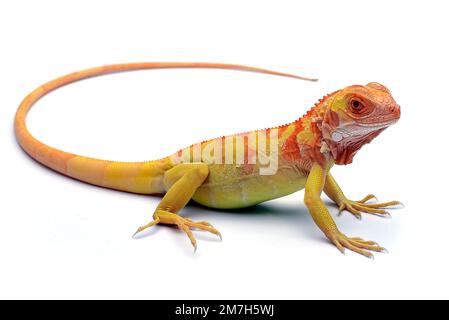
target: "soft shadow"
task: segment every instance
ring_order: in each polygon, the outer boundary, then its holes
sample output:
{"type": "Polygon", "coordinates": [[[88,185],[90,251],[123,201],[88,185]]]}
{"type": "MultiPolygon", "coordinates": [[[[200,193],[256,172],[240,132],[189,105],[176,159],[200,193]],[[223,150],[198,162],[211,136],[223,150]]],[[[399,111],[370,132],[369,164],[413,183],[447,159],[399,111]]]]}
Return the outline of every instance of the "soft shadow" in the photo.
{"type": "MultiPolygon", "coordinates": [[[[300,235],[308,237],[319,237],[320,233],[316,231],[316,227],[310,216],[306,207],[299,200],[297,204],[291,204],[280,201],[274,200],[246,208],[228,210],[214,209],[210,208],[194,203],[190,203],[187,207],[183,209],[183,216],[191,218],[193,220],[206,220],[212,223],[230,219],[234,222],[247,225],[258,225],[262,228],[270,227],[277,232],[282,232],[287,229],[291,230],[293,228],[300,235]]],[[[203,238],[213,239],[214,242],[218,240],[208,235],[203,238]]]]}

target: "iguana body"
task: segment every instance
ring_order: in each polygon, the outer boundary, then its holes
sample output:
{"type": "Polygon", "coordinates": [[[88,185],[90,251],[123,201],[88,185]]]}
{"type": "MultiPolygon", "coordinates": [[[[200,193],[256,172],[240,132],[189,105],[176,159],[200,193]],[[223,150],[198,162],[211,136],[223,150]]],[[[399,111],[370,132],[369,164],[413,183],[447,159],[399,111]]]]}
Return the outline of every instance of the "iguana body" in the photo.
{"type": "Polygon", "coordinates": [[[144,194],[165,194],[153,215],[154,220],[148,224],[139,228],[138,232],[159,223],[174,224],[186,232],[195,248],[197,243],[190,229],[198,228],[219,235],[221,234],[207,222],[194,222],[177,214],[191,199],[211,208],[242,208],[287,195],[305,188],[305,202],[318,226],[333,243],[342,251],[347,248],[369,257],[373,255],[367,250],[380,251],[384,249],[373,242],[344,236],[338,229],[320,197],[322,190],[342,209],[347,209],[359,218],[361,212],[388,215],[382,208],[400,203],[396,201],[385,203],[369,204],[365,203],[372,195],[360,201],[351,201],[346,198],[328,171],[335,164],[349,164],[360,147],[369,142],[388,126],[396,122],[400,115],[400,109],[384,86],[377,83],[371,83],[365,86],[351,86],[324,97],[303,117],[287,125],[208,140],[191,146],[160,160],[144,162],[118,162],[93,159],[61,151],[46,145],[35,139],[27,130],[25,122],[27,112],[35,102],[50,91],[72,82],[99,75],[121,71],[162,68],[211,68],[234,69],[259,72],[308,80],[312,79],[261,69],[236,65],[201,63],[136,63],[100,67],[70,74],[52,81],[38,88],[26,97],[17,111],[15,122],[16,135],[20,144],[29,155],[43,164],[63,174],[85,182],[113,189],[144,194]]]}

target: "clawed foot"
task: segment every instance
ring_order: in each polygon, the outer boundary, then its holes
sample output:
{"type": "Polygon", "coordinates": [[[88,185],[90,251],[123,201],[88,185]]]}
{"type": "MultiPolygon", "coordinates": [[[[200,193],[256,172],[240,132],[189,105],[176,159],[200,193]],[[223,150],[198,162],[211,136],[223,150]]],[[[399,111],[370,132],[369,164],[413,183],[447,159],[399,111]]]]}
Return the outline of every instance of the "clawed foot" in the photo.
{"type": "Polygon", "coordinates": [[[157,210],[154,216],[154,220],[148,224],[143,226],[139,227],[133,237],[137,234],[148,228],[160,223],[165,224],[172,224],[177,226],[186,233],[190,240],[193,246],[196,252],[197,246],[197,242],[191,230],[196,229],[210,232],[218,236],[222,239],[220,232],[214,228],[211,224],[205,221],[195,222],[190,219],[182,217],[176,214],[166,211],[161,210],[157,210]]]}
{"type": "Polygon", "coordinates": [[[361,212],[376,215],[387,218],[392,218],[388,211],[382,209],[395,206],[404,206],[401,202],[397,201],[393,201],[381,203],[365,203],[371,199],[378,200],[374,195],[370,194],[363,199],[358,201],[354,201],[346,199],[342,200],[339,204],[339,215],[341,215],[342,211],[346,210],[353,214],[357,219],[361,220],[361,212]]]}
{"type": "Polygon", "coordinates": [[[387,253],[388,251],[384,248],[380,246],[375,242],[371,241],[366,241],[360,238],[356,237],[350,238],[341,233],[337,231],[329,235],[328,236],[329,240],[344,254],[346,248],[357,253],[362,255],[368,258],[374,259],[373,255],[370,251],[387,253]]]}

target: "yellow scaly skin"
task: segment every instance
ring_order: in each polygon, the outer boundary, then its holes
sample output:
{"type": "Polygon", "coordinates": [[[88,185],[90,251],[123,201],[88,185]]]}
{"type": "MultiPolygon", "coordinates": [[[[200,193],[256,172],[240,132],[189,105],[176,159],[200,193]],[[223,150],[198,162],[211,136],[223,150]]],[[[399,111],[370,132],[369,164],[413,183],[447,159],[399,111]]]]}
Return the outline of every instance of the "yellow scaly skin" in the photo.
{"type": "Polygon", "coordinates": [[[232,69],[257,72],[308,80],[316,80],[288,74],[245,66],[213,63],[197,63],[148,62],[104,66],[73,73],[51,81],[36,89],[25,98],[17,110],[15,121],[15,131],[19,143],[30,156],[50,168],[70,177],[99,186],[135,193],[150,194],[165,194],[153,214],[153,221],[139,228],[136,233],[160,223],[176,225],[186,233],[195,249],[197,245],[191,229],[198,229],[208,231],[221,237],[220,233],[207,222],[195,222],[177,215],[191,199],[201,204],[214,208],[242,208],[287,195],[305,188],[305,203],[317,225],[332,243],[343,252],[347,248],[368,257],[372,257],[371,251],[381,252],[385,249],[371,241],[346,237],[337,227],[320,197],[323,190],[342,210],[347,210],[359,218],[362,212],[386,216],[387,212],[381,208],[400,204],[396,200],[384,203],[365,203],[375,196],[369,195],[360,201],[352,201],[347,199],[329,172],[333,164],[349,164],[360,147],[369,142],[387,127],[399,120],[400,110],[387,88],[377,83],[371,83],[365,86],[351,86],[325,96],[303,117],[287,125],[209,140],[186,148],[168,157],[153,161],[129,163],[93,159],[65,152],[46,145],[36,139],[29,133],[25,122],[27,113],[35,102],[50,91],[79,80],[114,72],[161,68],[209,68],[232,69]],[[267,172],[268,165],[271,171],[267,172]]]}

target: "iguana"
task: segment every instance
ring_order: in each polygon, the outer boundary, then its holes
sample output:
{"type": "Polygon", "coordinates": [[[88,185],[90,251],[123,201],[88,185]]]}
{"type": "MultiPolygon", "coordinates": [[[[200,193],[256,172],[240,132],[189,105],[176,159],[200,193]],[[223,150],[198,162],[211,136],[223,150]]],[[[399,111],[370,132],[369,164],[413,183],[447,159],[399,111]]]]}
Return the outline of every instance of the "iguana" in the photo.
{"type": "Polygon", "coordinates": [[[389,126],[397,122],[400,117],[400,108],[386,87],[374,81],[365,85],[353,85],[324,96],[302,117],[286,125],[207,140],[179,151],[170,156],[148,162],[122,162],[94,159],[59,150],[44,144],[33,137],[26,127],[26,115],[35,102],[53,90],[76,81],[92,77],[116,72],[149,69],[174,68],[209,68],[232,69],[257,72],[308,80],[316,80],[283,73],[240,65],[209,63],[147,62],[103,66],[69,74],[42,85],[28,95],[19,106],[15,119],[15,133],[20,146],[33,158],[48,167],[67,176],[95,185],[140,194],[164,194],[153,215],[153,221],[138,228],[137,233],[157,224],[168,224],[177,226],[185,232],[196,251],[197,243],[191,230],[196,229],[210,232],[221,237],[220,233],[207,221],[196,222],[178,215],[190,200],[211,208],[227,209],[248,207],[266,201],[284,196],[305,188],[304,201],[315,223],[330,241],[343,253],[346,248],[368,257],[373,258],[371,251],[380,252],[386,250],[374,242],[347,236],[340,232],[320,196],[323,190],[341,210],[347,210],[359,219],[362,212],[384,216],[390,215],[383,208],[400,204],[398,200],[382,203],[366,203],[375,197],[371,194],[359,201],[348,200],[330,173],[331,166],[350,164],[359,149],[371,141],[389,126]]]}

